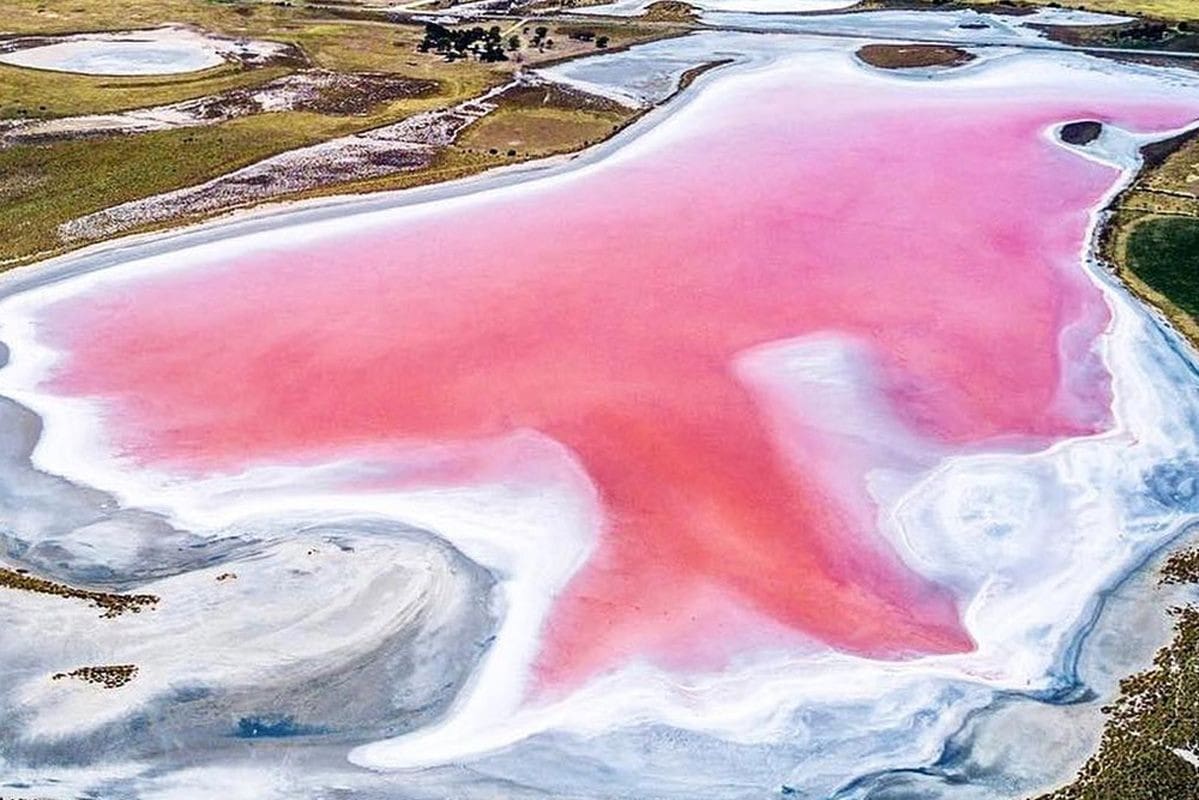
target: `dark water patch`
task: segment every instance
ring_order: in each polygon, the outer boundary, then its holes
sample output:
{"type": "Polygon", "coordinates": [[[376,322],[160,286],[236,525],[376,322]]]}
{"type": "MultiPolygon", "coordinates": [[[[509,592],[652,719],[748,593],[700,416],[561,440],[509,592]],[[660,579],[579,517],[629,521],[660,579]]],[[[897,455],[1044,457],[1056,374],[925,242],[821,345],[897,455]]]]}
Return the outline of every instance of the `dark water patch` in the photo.
{"type": "Polygon", "coordinates": [[[1100,122],[1087,120],[1069,123],[1063,126],[1060,132],[1060,138],[1065,143],[1078,146],[1084,146],[1093,142],[1101,135],[1103,127],[1100,122]]]}
{"type": "Polygon", "coordinates": [[[316,726],[299,723],[291,716],[252,716],[241,718],[238,722],[234,735],[238,738],[280,738],[300,736],[321,735],[329,733],[329,729],[323,726],[316,726]]]}
{"type": "Polygon", "coordinates": [[[171,696],[171,701],[179,703],[184,703],[193,702],[209,698],[214,693],[211,688],[203,686],[188,686],[175,689],[171,696]]]}

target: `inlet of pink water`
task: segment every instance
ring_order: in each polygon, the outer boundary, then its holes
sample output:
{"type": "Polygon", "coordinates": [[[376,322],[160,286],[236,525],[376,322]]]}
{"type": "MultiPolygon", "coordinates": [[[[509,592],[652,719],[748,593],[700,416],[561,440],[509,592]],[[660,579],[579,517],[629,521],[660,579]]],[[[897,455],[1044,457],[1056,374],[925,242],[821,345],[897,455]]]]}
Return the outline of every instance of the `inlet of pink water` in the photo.
{"type": "Polygon", "coordinates": [[[747,349],[817,332],[860,342],[876,366],[879,400],[901,424],[937,447],[973,446],[995,438],[1036,444],[1105,426],[1110,387],[1091,346],[1107,322],[1106,304],[1078,267],[1089,215],[1116,172],[1070,153],[1042,136],[1054,122],[1088,117],[1154,130],[1183,124],[1196,110],[1140,99],[1131,91],[946,91],[863,76],[816,81],[802,69],[781,69],[711,91],[624,157],[559,180],[323,239],[232,256],[222,263],[125,280],[61,302],[43,312],[43,336],[66,354],[47,389],[103,399],[108,432],[121,452],[148,466],[191,474],[236,471],[248,465],[328,458],[366,445],[461,444],[466,457],[439,472],[395,480],[399,484],[481,481],[490,470],[487,442],[517,429],[533,428],[571,449],[595,486],[604,511],[598,550],[555,602],[536,667],[542,689],[558,690],[638,656],[683,668],[729,654],[753,638],[751,614],[730,622],[712,609],[712,596],[734,598],[760,619],[846,650],[882,657],[970,649],[955,596],[911,571],[874,530],[876,512],[857,472],[850,493],[832,490],[827,477],[861,469],[802,423],[779,426],[778,399],[740,381],[732,364],[747,349]]]}

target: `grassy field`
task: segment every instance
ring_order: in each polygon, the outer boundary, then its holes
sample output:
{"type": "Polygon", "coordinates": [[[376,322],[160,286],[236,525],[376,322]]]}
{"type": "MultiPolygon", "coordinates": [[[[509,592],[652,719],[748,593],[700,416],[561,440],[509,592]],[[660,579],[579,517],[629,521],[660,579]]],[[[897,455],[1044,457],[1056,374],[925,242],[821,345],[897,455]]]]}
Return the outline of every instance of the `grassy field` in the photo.
{"type": "MultiPolygon", "coordinates": [[[[74,0],[57,4],[40,0],[8,0],[1,24],[8,33],[47,34],[156,27],[168,21],[194,25],[217,34],[273,40],[296,46],[309,66],[332,71],[385,73],[436,82],[437,89],[422,96],[380,103],[367,113],[342,116],[291,111],[265,113],[204,127],[0,149],[0,219],[5,220],[0,241],[0,269],[64,250],[56,231],[63,222],[113,205],[202,182],[280,152],[398,121],[415,113],[463,102],[505,82],[520,63],[537,63],[596,51],[595,44],[570,37],[574,27],[534,18],[522,21],[500,20],[506,37],[541,23],[550,27],[556,46],[546,49],[522,48],[512,61],[491,65],[468,59],[448,63],[436,55],[416,52],[424,27],[369,20],[334,18],[299,1],[293,5],[207,0],[74,0]]],[[[366,182],[353,179],[306,194],[314,194],[394,188],[462,176],[499,164],[573,150],[609,136],[633,116],[626,108],[581,108],[554,102],[533,105],[510,98],[492,115],[470,128],[463,143],[440,155],[433,168],[366,182]]],[[[264,83],[303,66],[297,64],[256,68],[227,65],[188,75],[121,78],[75,75],[0,65],[0,118],[49,118],[116,111],[168,103],[264,83]]],[[[679,33],[676,25],[598,24],[597,33],[608,36],[610,49],[679,33]]]]}
{"type": "Polygon", "coordinates": [[[1112,224],[1108,228],[1104,247],[1105,255],[1131,290],[1143,300],[1159,309],[1173,325],[1199,347],[1199,237],[1199,136],[1191,136],[1168,148],[1159,148],[1149,153],[1155,164],[1123,194],[1117,204],[1112,224]]]}
{"type": "Polygon", "coordinates": [[[926,6],[933,8],[951,5],[974,7],[984,11],[991,7],[1001,10],[1015,11],[1032,6],[1040,6],[1079,9],[1120,15],[1148,17],[1169,21],[1199,22],[1199,3],[1194,0],[883,0],[861,0],[856,8],[887,7],[915,7],[926,6]]]}
{"type": "MultiPolygon", "coordinates": [[[[55,230],[63,222],[106,207],[202,182],[277,153],[384,124],[447,102],[446,98],[419,98],[391,102],[364,116],[337,116],[293,111],[255,115],[212,126],[0,149],[0,215],[5,219],[4,236],[0,238],[0,268],[62,249],[55,230]]],[[[464,96],[473,96],[489,84],[463,79],[461,86],[464,96]]]]}
{"type": "MultiPolygon", "coordinates": [[[[0,206],[13,221],[0,241],[0,266],[28,261],[33,254],[48,255],[62,250],[54,229],[61,223],[107,206],[196,183],[246,165],[263,157],[358,129],[363,122],[294,112],[243,118],[213,127],[61,143],[49,147],[0,149],[0,206]],[[93,176],[88,182],[79,182],[79,173],[93,176]]],[[[366,181],[347,181],[296,194],[293,198],[402,188],[463,177],[494,167],[559,153],[572,152],[612,134],[635,118],[635,112],[576,108],[569,103],[549,102],[535,108],[519,100],[507,102],[467,130],[459,143],[442,152],[429,168],[366,181]]]]}
{"type": "Polygon", "coordinates": [[[473,125],[462,137],[461,146],[473,151],[498,153],[512,150],[514,155],[543,156],[576,149],[576,143],[583,146],[606,138],[625,121],[626,117],[613,112],[589,112],[567,109],[513,109],[501,108],[473,125]]]}
{"type": "Polygon", "coordinates": [[[243,118],[216,126],[58,143],[44,146],[22,146],[0,151],[0,204],[7,222],[0,244],[0,263],[58,250],[57,225],[79,216],[119,203],[204,181],[275,153],[325,139],[339,132],[338,120],[321,115],[282,113],[243,118]]]}
{"type": "MultiPolygon", "coordinates": [[[[436,81],[435,93],[380,104],[363,115],[344,116],[287,111],[261,114],[206,127],[0,149],[0,216],[4,221],[0,247],[0,268],[62,249],[55,230],[66,220],[109,206],[204,181],[273,154],[399,120],[417,112],[450,105],[478,95],[508,79],[512,67],[462,61],[452,64],[414,52],[423,30],[414,26],[321,19],[304,7],[218,3],[207,0],[135,0],[117,5],[106,0],[81,0],[60,4],[14,0],[6,5],[5,28],[27,34],[153,26],[167,20],[194,23],[214,32],[283,41],[297,45],[314,66],[329,70],[383,72],[436,81]]],[[[84,76],[0,66],[0,117],[49,117],[104,112],[171,102],[265,82],[289,71],[288,66],[247,69],[229,65],[189,75],[134,78],[84,76]]]]}
{"type": "Polygon", "coordinates": [[[90,76],[51,72],[0,64],[0,119],[53,118],[86,114],[106,113],[175,102],[238,88],[256,86],[288,73],[289,69],[282,67],[266,67],[259,69],[245,69],[229,64],[189,76],[135,77],[90,76]]]}
{"type": "MultiPolygon", "coordinates": [[[[1064,3],[1053,0],[1021,0],[1025,3],[1048,6],[1052,5],[1086,9],[1094,11],[1114,14],[1147,16],[1170,20],[1199,21],[1199,3],[1195,0],[1072,0],[1064,3]]],[[[1006,2],[1005,0],[969,0],[972,5],[989,5],[1006,2]]]]}
{"type": "Polygon", "coordinates": [[[117,3],[106,0],[72,0],[68,2],[48,2],[44,0],[5,0],[2,28],[8,33],[17,34],[67,33],[156,27],[167,21],[196,25],[231,35],[247,35],[260,33],[272,27],[290,25],[305,11],[302,3],[291,6],[249,2],[218,2],[214,0],[123,0],[117,3]]]}
{"type": "Polygon", "coordinates": [[[1199,315],[1199,219],[1182,216],[1172,217],[1151,217],[1134,226],[1128,237],[1126,248],[1128,268],[1150,288],[1169,299],[1172,305],[1193,318],[1199,315]]]}
{"type": "Polygon", "coordinates": [[[611,101],[549,87],[530,88],[505,92],[498,110],[471,125],[455,145],[464,152],[513,157],[538,157],[574,150],[610,136],[637,116],[637,111],[611,101]]]}

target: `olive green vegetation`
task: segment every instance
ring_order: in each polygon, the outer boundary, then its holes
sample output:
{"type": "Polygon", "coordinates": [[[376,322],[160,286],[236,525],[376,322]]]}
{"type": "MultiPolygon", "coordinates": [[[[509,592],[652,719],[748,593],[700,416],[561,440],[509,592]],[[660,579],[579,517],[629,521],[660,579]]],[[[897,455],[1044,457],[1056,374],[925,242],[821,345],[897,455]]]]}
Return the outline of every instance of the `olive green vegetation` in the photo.
{"type": "MultiPolygon", "coordinates": [[[[436,55],[416,52],[424,26],[366,18],[346,19],[341,11],[304,4],[206,0],[73,0],[69,3],[43,0],[7,0],[3,22],[6,32],[28,35],[157,27],[167,22],[189,24],[220,35],[272,40],[292,45],[296,50],[281,63],[255,69],[231,64],[189,75],[124,78],[75,75],[0,65],[0,118],[51,118],[159,105],[261,84],[306,66],[340,72],[374,72],[433,82],[437,88],[414,97],[379,102],[365,113],[340,115],[295,111],[270,112],[195,128],[12,147],[0,151],[0,270],[61,252],[69,247],[57,239],[60,224],[106,207],[199,183],[280,152],[391,123],[422,111],[450,106],[481,94],[509,79],[517,61],[487,64],[465,59],[448,63],[436,55]]],[[[296,197],[403,187],[459,177],[499,164],[579,148],[609,135],[623,124],[625,115],[608,110],[556,107],[514,109],[502,104],[495,118],[469,132],[473,143],[440,153],[431,168],[370,180],[354,180],[300,193],[296,197]]],[[[552,26],[558,46],[544,52],[522,49],[524,63],[544,62],[595,51],[593,42],[576,43],[565,27],[552,26]]],[[[679,27],[620,23],[609,33],[611,49],[680,33],[679,27]]]]}
{"type": "Polygon", "coordinates": [[[637,117],[639,112],[610,100],[556,86],[530,87],[507,89],[499,98],[499,105],[496,110],[469,126],[456,143],[457,148],[468,153],[508,154],[535,157],[565,152],[605,139],[637,117]]]}
{"type": "Polygon", "coordinates": [[[897,7],[918,8],[924,6],[932,8],[957,7],[975,7],[983,11],[993,10],[1006,13],[1018,13],[1038,6],[1077,9],[1126,16],[1136,16],[1170,21],[1199,22],[1199,3],[1194,0],[861,0],[855,8],[897,7]]]}
{"type": "Polygon", "coordinates": [[[590,143],[607,138],[632,115],[600,111],[592,112],[575,109],[552,108],[501,108],[474,124],[462,137],[460,143],[463,147],[484,151],[506,152],[511,149],[534,156],[543,156],[575,149],[575,143],[590,143]]]}
{"type": "Polygon", "coordinates": [[[9,34],[55,34],[157,27],[167,22],[195,25],[233,35],[259,34],[273,26],[292,24],[299,14],[309,13],[302,3],[220,2],[216,0],[79,0],[5,0],[3,22],[5,32],[9,34]]]}
{"type": "Polygon", "coordinates": [[[0,65],[0,119],[40,118],[45,119],[88,114],[100,114],[182,101],[229,90],[260,85],[289,72],[288,68],[274,67],[247,69],[228,64],[188,76],[134,77],[89,76],[0,65]]]}
{"type": "Polygon", "coordinates": [[[1133,229],[1126,245],[1129,268],[1151,288],[1168,298],[1174,306],[1193,316],[1199,315],[1199,219],[1184,217],[1159,217],[1146,220],[1133,229]]]}
{"type": "MultiPolygon", "coordinates": [[[[1074,783],[1043,796],[1040,800],[1199,800],[1199,769],[1187,759],[1199,755],[1199,608],[1190,604],[1173,609],[1175,639],[1157,653],[1150,669],[1120,681],[1121,694],[1114,704],[1103,709],[1110,716],[1097,753],[1085,763],[1074,783]]],[[[1199,580],[1199,551],[1192,550],[1172,556],[1163,569],[1163,583],[1193,583],[1199,580]]]]}
{"type": "MultiPolygon", "coordinates": [[[[220,34],[262,38],[294,44],[314,67],[345,72],[383,72],[436,81],[436,90],[418,96],[380,103],[365,114],[343,116],[295,111],[266,113],[203,127],[13,147],[0,151],[0,269],[63,250],[56,229],[65,221],[112,205],[198,183],[280,152],[397,121],[424,110],[451,105],[482,93],[508,79],[505,69],[468,61],[449,64],[414,52],[423,30],[419,26],[322,19],[317,12],[303,7],[209,2],[205,0],[134,0],[118,4],[103,0],[74,0],[70,5],[12,0],[6,4],[4,24],[8,31],[33,34],[159,26],[166,21],[193,23],[220,34]]],[[[294,66],[246,68],[229,65],[190,75],[127,79],[80,75],[0,66],[0,117],[49,117],[110,111],[172,102],[235,88],[260,84],[294,70],[294,66]]]]}
{"type": "Polygon", "coordinates": [[[1174,140],[1149,146],[1145,151],[1149,166],[1120,197],[1115,205],[1115,213],[1105,232],[1104,256],[1114,265],[1119,276],[1134,294],[1160,311],[1174,327],[1199,348],[1199,231],[1199,136],[1185,135],[1174,140]]]}
{"type": "Polygon", "coordinates": [[[282,152],[380,125],[447,101],[418,98],[388,103],[368,116],[338,116],[296,111],[254,115],[210,126],[0,149],[0,212],[4,234],[0,241],[0,268],[61,251],[56,229],[64,222],[107,207],[202,182],[282,152]]]}
{"type": "MultiPolygon", "coordinates": [[[[5,237],[0,238],[0,265],[21,263],[63,250],[56,233],[58,224],[109,206],[195,184],[250,164],[267,156],[380,124],[395,112],[389,107],[366,117],[340,117],[304,112],[290,112],[244,117],[213,126],[20,147],[0,151],[0,209],[3,213],[5,237]]],[[[613,104],[580,107],[568,97],[549,97],[535,104],[522,96],[501,97],[496,111],[469,127],[459,143],[443,151],[428,168],[375,179],[334,184],[294,195],[300,197],[394,189],[464,177],[500,165],[578,149],[606,137],[635,118],[636,113],[613,104]]],[[[400,101],[413,107],[429,103],[423,98],[400,101]]]]}
{"type": "MultiPolygon", "coordinates": [[[[1099,12],[1123,15],[1137,15],[1170,20],[1199,21],[1199,4],[1194,0],[1070,0],[1066,3],[1059,0],[1022,0],[1026,4],[1078,8],[1099,12]]],[[[972,4],[982,6],[1008,2],[1008,0],[971,0],[972,4]]]]}
{"type": "Polygon", "coordinates": [[[328,138],[327,120],[320,115],[289,113],[242,118],[215,126],[62,142],[51,145],[15,147],[0,151],[0,206],[3,210],[5,236],[0,241],[0,261],[53,252],[60,247],[56,231],[63,222],[109,206],[207,180],[278,152],[328,138]]]}

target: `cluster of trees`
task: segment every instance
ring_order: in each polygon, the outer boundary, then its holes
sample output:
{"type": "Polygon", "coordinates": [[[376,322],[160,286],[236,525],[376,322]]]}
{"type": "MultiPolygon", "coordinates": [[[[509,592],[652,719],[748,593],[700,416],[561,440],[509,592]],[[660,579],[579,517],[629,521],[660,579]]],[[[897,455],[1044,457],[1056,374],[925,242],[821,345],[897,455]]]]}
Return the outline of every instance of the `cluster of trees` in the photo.
{"type": "Polygon", "coordinates": [[[1163,42],[1181,33],[1186,33],[1188,25],[1181,23],[1175,28],[1160,22],[1140,21],[1134,24],[1118,30],[1114,34],[1116,39],[1125,41],[1138,42],[1149,42],[1156,43],[1163,42]]]}
{"type": "MultiPolygon", "coordinates": [[[[533,31],[533,35],[529,45],[542,51],[547,48],[553,49],[554,44],[553,40],[547,38],[549,32],[547,26],[537,26],[533,31]]],[[[530,34],[527,26],[523,31],[526,35],[530,34]]]]}
{"type": "MultiPolygon", "coordinates": [[[[472,57],[484,62],[496,62],[509,60],[508,52],[518,52],[522,46],[520,37],[513,35],[504,42],[499,25],[487,29],[477,26],[469,28],[453,29],[437,23],[430,22],[425,25],[425,35],[416,48],[421,52],[434,52],[444,56],[448,62],[472,57]]],[[[534,28],[525,27],[522,32],[529,37],[529,46],[541,52],[554,47],[553,39],[548,38],[549,28],[541,25],[534,28]]],[[[593,42],[598,49],[607,48],[610,40],[607,35],[597,35],[592,30],[576,30],[569,33],[570,38],[577,41],[593,42]]]]}
{"type": "MultiPolygon", "coordinates": [[[[467,29],[451,29],[436,23],[427,23],[425,27],[425,35],[417,48],[420,52],[432,51],[444,56],[448,62],[463,58],[474,57],[481,61],[490,62],[507,61],[508,57],[504,49],[500,28],[496,25],[486,30],[478,26],[467,29]]],[[[509,48],[513,50],[512,43],[509,39],[509,48]]]]}
{"type": "Polygon", "coordinates": [[[570,38],[578,41],[589,42],[594,42],[597,48],[607,48],[609,41],[609,37],[605,35],[597,36],[593,31],[587,30],[576,30],[569,33],[570,38]]]}

